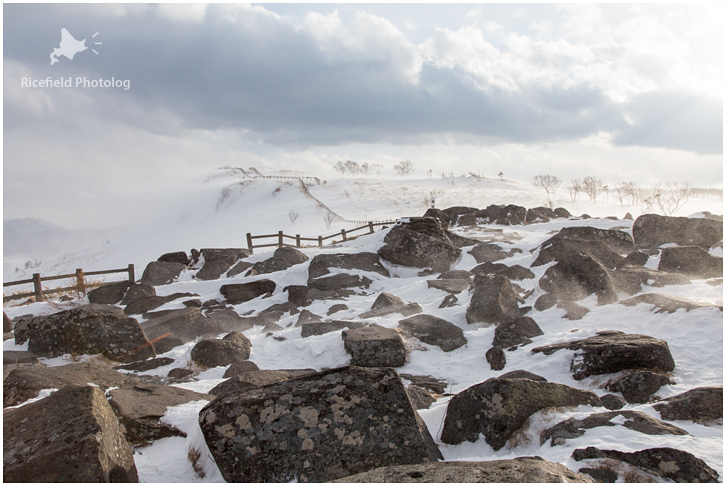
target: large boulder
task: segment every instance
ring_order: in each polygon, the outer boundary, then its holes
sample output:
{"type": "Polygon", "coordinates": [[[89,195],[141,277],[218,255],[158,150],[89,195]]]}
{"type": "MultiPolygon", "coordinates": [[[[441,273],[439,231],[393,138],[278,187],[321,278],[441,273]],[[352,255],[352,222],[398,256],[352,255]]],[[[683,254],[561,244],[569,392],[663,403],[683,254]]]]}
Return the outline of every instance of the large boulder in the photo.
{"type": "Polygon", "coordinates": [[[220,396],[235,392],[240,392],[254,388],[265,386],[287,380],[316,373],[315,369],[303,369],[299,370],[260,370],[250,371],[238,374],[221,383],[210,390],[210,394],[216,396],[220,396]]]}
{"type": "Polygon", "coordinates": [[[202,366],[209,367],[226,366],[238,361],[246,361],[250,356],[251,342],[240,332],[233,332],[228,334],[222,339],[204,339],[197,343],[191,350],[191,359],[196,363],[202,366]]]}
{"type": "Polygon", "coordinates": [[[617,230],[609,230],[587,226],[571,226],[563,228],[555,235],[542,245],[543,246],[548,242],[558,239],[594,241],[598,241],[603,243],[614,252],[618,254],[630,254],[634,249],[634,244],[633,239],[628,232],[617,230]]]}
{"type": "Polygon", "coordinates": [[[607,268],[589,256],[575,252],[553,266],[549,267],[539,282],[541,289],[554,294],[558,301],[575,301],[580,300],[592,294],[597,294],[597,305],[602,305],[617,302],[618,298],[613,279],[607,268]]]}
{"type": "Polygon", "coordinates": [[[201,254],[204,258],[205,263],[213,261],[221,261],[227,264],[228,269],[237,261],[251,256],[253,254],[247,249],[237,248],[215,249],[208,249],[201,249],[201,254]]]}
{"type": "Polygon", "coordinates": [[[398,374],[390,368],[371,369],[346,367],[222,396],[212,401],[200,411],[199,423],[210,451],[226,482],[322,482],[341,478],[380,466],[434,462],[442,458],[425,425],[412,407],[398,374]]]}
{"type": "Polygon", "coordinates": [[[309,283],[313,280],[331,273],[330,269],[359,270],[376,273],[386,277],[390,277],[389,273],[381,263],[378,255],[374,253],[362,252],[363,253],[339,254],[325,254],[317,255],[311,260],[308,271],[309,277],[309,283]]]}
{"type": "Polygon", "coordinates": [[[301,337],[304,338],[312,336],[322,335],[344,329],[358,329],[366,326],[367,325],[359,322],[336,320],[328,322],[313,322],[302,324],[301,337]]]}
{"type": "Polygon", "coordinates": [[[286,259],[278,256],[274,256],[263,261],[254,263],[248,275],[256,275],[272,273],[286,270],[293,265],[286,259]]]}
{"type": "Polygon", "coordinates": [[[528,209],[525,217],[525,221],[529,224],[539,222],[548,222],[552,219],[556,219],[558,217],[554,210],[550,208],[544,207],[537,207],[528,209]]]}
{"type": "Polygon", "coordinates": [[[519,315],[519,303],[523,302],[507,277],[483,274],[475,276],[471,301],[466,313],[466,319],[469,324],[478,323],[494,324],[506,317],[519,315]]]}
{"type": "Polygon", "coordinates": [[[128,289],[122,301],[121,300],[121,305],[127,305],[131,302],[141,297],[156,296],[156,289],[152,286],[144,284],[138,283],[133,283],[128,289]]]}
{"type": "Polygon", "coordinates": [[[197,273],[195,277],[198,280],[215,280],[219,279],[222,275],[230,269],[230,267],[225,261],[221,260],[213,260],[211,261],[205,262],[201,269],[197,273]]]}
{"type": "Polygon", "coordinates": [[[273,281],[266,279],[262,279],[246,283],[222,285],[220,289],[221,293],[230,304],[234,305],[249,301],[261,296],[274,292],[276,285],[273,281]]]}
{"type": "Polygon", "coordinates": [[[14,483],[29,482],[56,483],[139,482],[131,448],[125,440],[117,419],[101,389],[86,385],[66,387],[35,403],[16,409],[3,411],[3,481],[14,483]]]}
{"type": "Polygon", "coordinates": [[[400,367],[404,365],[406,360],[406,349],[400,335],[396,330],[382,327],[377,325],[373,325],[366,327],[346,330],[341,333],[345,350],[351,357],[351,366],[368,367],[400,367]]]}
{"type": "Polygon", "coordinates": [[[706,250],[695,246],[689,247],[674,247],[664,248],[662,251],[658,270],[682,274],[686,275],[693,278],[705,278],[723,277],[723,259],[722,257],[709,254],[706,250]]]}
{"type": "Polygon", "coordinates": [[[510,266],[500,263],[486,262],[474,267],[471,271],[472,274],[485,274],[502,275],[514,281],[522,280],[534,278],[535,274],[530,270],[520,265],[514,265],[510,266]]]}
{"type": "Polygon", "coordinates": [[[486,223],[504,225],[520,225],[524,224],[527,213],[527,209],[521,206],[513,205],[491,205],[477,213],[477,217],[482,218],[486,223]]]}
{"type": "MultiPolygon", "coordinates": [[[[584,449],[576,449],[571,456],[576,461],[591,460],[595,459],[604,460],[600,463],[602,468],[619,470],[617,462],[625,463],[653,475],[676,482],[694,483],[707,482],[718,482],[719,477],[718,472],[711,468],[702,460],[687,452],[671,448],[657,448],[647,449],[630,453],[613,450],[603,450],[593,447],[588,447],[584,449]]],[[[642,479],[646,481],[652,480],[646,476],[642,479]]],[[[587,461],[591,465],[599,461],[587,461]]]]}
{"type": "Polygon", "coordinates": [[[672,313],[679,309],[684,309],[688,311],[699,308],[712,307],[715,305],[701,302],[696,302],[682,297],[657,293],[646,293],[619,302],[620,304],[628,306],[634,306],[643,303],[654,306],[650,309],[657,313],[661,313],[665,312],[672,313]]]}
{"type": "Polygon", "coordinates": [[[635,245],[639,248],[657,248],[665,244],[672,243],[682,246],[697,246],[707,250],[723,239],[723,222],[710,219],[662,216],[654,214],[646,214],[637,218],[634,223],[632,232],[635,245]]]}
{"type": "Polygon", "coordinates": [[[539,248],[539,253],[535,261],[530,265],[533,267],[544,265],[553,261],[557,262],[561,262],[566,260],[573,255],[579,254],[587,256],[609,269],[619,268],[625,265],[625,258],[615,252],[602,241],[596,240],[591,240],[553,237],[542,244],[539,248]]]}
{"type": "Polygon", "coordinates": [[[469,252],[475,259],[478,264],[494,262],[511,256],[519,250],[517,249],[506,251],[500,246],[493,243],[480,243],[475,246],[469,252]]]}
{"type": "Polygon", "coordinates": [[[45,316],[34,317],[28,324],[28,351],[38,356],[47,357],[54,357],[66,354],[102,354],[113,361],[128,362],[154,357],[154,350],[136,319],[127,317],[119,307],[96,304],[90,304],[45,316]]]}
{"type": "Polygon", "coordinates": [[[357,275],[353,275],[345,273],[338,273],[333,275],[320,277],[314,279],[308,280],[308,287],[318,291],[340,293],[345,289],[356,288],[366,288],[370,287],[372,280],[365,276],[357,275]]]}
{"type": "Polygon", "coordinates": [[[164,254],[157,259],[157,261],[162,262],[167,262],[180,263],[186,266],[190,264],[190,259],[185,251],[179,251],[175,252],[172,252],[164,254]]]}
{"type": "Polygon", "coordinates": [[[714,386],[712,387],[699,387],[667,399],[653,405],[664,420],[690,420],[696,422],[704,422],[706,423],[723,418],[723,386],[714,386]]]}
{"type": "Polygon", "coordinates": [[[121,302],[132,283],[128,281],[123,281],[121,282],[115,282],[106,284],[89,291],[87,295],[90,304],[117,304],[121,302]]]}
{"type": "Polygon", "coordinates": [[[444,351],[448,352],[467,344],[467,340],[464,337],[463,332],[460,328],[445,320],[428,314],[419,314],[399,321],[399,328],[404,331],[423,342],[427,344],[438,346],[444,351]]]}
{"type": "Polygon", "coordinates": [[[169,262],[163,262],[156,261],[148,263],[144,271],[140,283],[151,286],[165,285],[171,283],[177,278],[178,278],[182,271],[186,269],[185,265],[181,263],[169,262]]]}
{"type": "Polygon", "coordinates": [[[648,403],[651,399],[653,394],[657,392],[662,386],[669,384],[676,384],[666,375],[646,370],[637,370],[622,377],[608,383],[607,390],[614,392],[620,392],[628,403],[648,403]]]}
{"type": "Polygon", "coordinates": [[[520,457],[513,459],[474,462],[462,461],[430,463],[415,465],[380,467],[370,471],[343,478],[332,482],[353,483],[411,483],[415,482],[447,484],[454,483],[566,483],[592,483],[596,481],[585,475],[573,472],[561,464],[551,462],[536,456],[534,457],[520,457]]]}
{"type": "Polygon", "coordinates": [[[529,344],[532,342],[529,338],[543,335],[543,332],[534,319],[526,316],[507,317],[499,323],[496,328],[492,346],[502,348],[508,348],[514,346],[529,344]]]}
{"type": "Polygon", "coordinates": [[[142,443],[168,437],[176,436],[187,437],[184,432],[171,425],[160,422],[169,407],[198,400],[212,400],[211,396],[184,389],[171,386],[148,384],[138,384],[132,387],[114,389],[108,392],[110,405],[118,417],[126,440],[131,443],[142,443]]]}
{"type": "Polygon", "coordinates": [[[396,224],[384,238],[385,245],[378,250],[380,257],[392,263],[411,267],[430,268],[437,272],[447,271],[460,255],[462,251],[448,241],[438,238],[407,228],[405,224],[396,224]]]}
{"type": "Polygon", "coordinates": [[[618,331],[602,331],[593,336],[585,339],[539,347],[532,349],[533,353],[541,352],[548,355],[562,349],[576,350],[571,366],[571,370],[575,379],[580,380],[592,375],[608,374],[626,370],[642,369],[663,372],[674,371],[675,363],[666,342],[649,336],[636,334],[628,334],[618,331]]]}
{"type": "Polygon", "coordinates": [[[471,285],[471,281],[468,279],[438,279],[434,280],[428,280],[427,283],[428,288],[430,288],[442,290],[451,294],[458,294],[468,289],[471,285]]]}
{"type": "Polygon", "coordinates": [[[192,307],[173,311],[165,315],[145,321],[140,324],[150,342],[151,342],[156,353],[160,354],[168,352],[175,347],[186,343],[193,340],[198,336],[204,334],[200,325],[203,319],[199,308],[192,307]]]}
{"type": "Polygon", "coordinates": [[[284,246],[284,247],[276,249],[272,256],[282,258],[289,262],[291,265],[295,265],[303,263],[310,258],[301,251],[291,247],[284,246]]]}
{"type": "Polygon", "coordinates": [[[600,400],[594,393],[573,388],[565,385],[521,378],[500,378],[487,380],[455,395],[448,404],[441,439],[445,444],[459,444],[465,441],[476,442],[482,433],[485,437],[486,442],[496,450],[501,449],[515,432],[522,428],[529,417],[540,410],[552,407],[575,407],[581,405],[601,406],[600,400]]]}

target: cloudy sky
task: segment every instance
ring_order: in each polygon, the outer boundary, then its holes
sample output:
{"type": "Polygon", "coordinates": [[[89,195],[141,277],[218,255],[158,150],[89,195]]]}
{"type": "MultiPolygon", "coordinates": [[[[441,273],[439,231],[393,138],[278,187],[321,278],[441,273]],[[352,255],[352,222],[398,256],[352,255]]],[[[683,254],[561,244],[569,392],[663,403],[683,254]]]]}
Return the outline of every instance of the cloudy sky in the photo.
{"type": "Polygon", "coordinates": [[[593,174],[607,183],[687,181],[697,186],[721,186],[723,180],[722,53],[723,9],[721,5],[539,4],[258,4],[254,5],[94,4],[4,4],[3,9],[4,75],[3,218],[38,217],[71,227],[111,226],[151,220],[155,213],[199,185],[205,174],[219,166],[291,167],[329,176],[337,159],[381,163],[387,171],[400,160],[411,159],[418,175],[473,172],[492,177],[501,171],[508,178],[528,182],[537,174],[553,174],[564,180],[593,174]],[[50,54],[60,46],[62,28],[89,48],[51,65],[50,54]],[[130,81],[130,89],[76,86],[77,79],[130,81]],[[22,80],[71,80],[72,87],[27,87],[22,80]]]}

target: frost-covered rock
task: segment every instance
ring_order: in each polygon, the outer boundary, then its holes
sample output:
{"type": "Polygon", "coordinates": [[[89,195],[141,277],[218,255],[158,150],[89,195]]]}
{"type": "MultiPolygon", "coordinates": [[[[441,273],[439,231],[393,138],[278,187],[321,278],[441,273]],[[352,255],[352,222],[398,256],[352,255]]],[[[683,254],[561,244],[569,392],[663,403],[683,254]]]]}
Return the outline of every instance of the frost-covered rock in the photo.
{"type": "Polygon", "coordinates": [[[453,324],[443,319],[427,314],[419,314],[399,321],[399,328],[408,333],[422,342],[440,347],[443,351],[448,352],[468,344],[461,329],[453,324]]]}
{"type": "Polygon", "coordinates": [[[645,214],[637,218],[633,224],[632,232],[635,245],[639,248],[657,248],[665,244],[672,243],[682,246],[697,246],[707,250],[723,239],[723,222],[711,219],[662,216],[654,214],[645,214]]]}
{"type": "Polygon", "coordinates": [[[723,277],[723,259],[722,257],[709,254],[706,250],[695,246],[689,247],[674,247],[664,248],[662,252],[658,269],[662,271],[683,274],[693,278],[704,278],[723,277]]]}

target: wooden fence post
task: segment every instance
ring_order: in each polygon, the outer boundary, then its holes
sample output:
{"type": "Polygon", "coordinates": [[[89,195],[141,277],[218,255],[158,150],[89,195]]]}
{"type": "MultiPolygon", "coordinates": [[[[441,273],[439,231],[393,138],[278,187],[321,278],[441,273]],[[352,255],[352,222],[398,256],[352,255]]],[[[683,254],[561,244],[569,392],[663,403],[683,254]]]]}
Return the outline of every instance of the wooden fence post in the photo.
{"type": "Polygon", "coordinates": [[[345,229],[342,229],[341,232],[341,234],[344,242],[345,241],[347,240],[345,229]]]}
{"type": "Polygon", "coordinates": [[[322,240],[322,236],[318,236],[318,241],[319,247],[322,247],[323,245],[322,240]]]}
{"type": "Polygon", "coordinates": [[[282,248],[283,246],[283,232],[281,229],[278,234],[279,241],[278,244],[279,248],[282,248]]]}
{"type": "Polygon", "coordinates": [[[297,248],[300,248],[301,246],[301,238],[300,234],[297,234],[296,237],[296,244],[297,248]]]}
{"type": "Polygon", "coordinates": [[[84,277],[82,269],[76,269],[77,291],[79,294],[85,294],[86,290],[84,277]]]}
{"type": "Polygon", "coordinates": [[[132,283],[136,282],[135,281],[135,269],[134,264],[130,264],[128,266],[128,270],[129,278],[128,280],[132,283]]]}
{"type": "Polygon", "coordinates": [[[36,302],[43,302],[44,298],[43,297],[42,290],[41,277],[39,273],[35,273],[37,274],[33,274],[33,280],[35,295],[36,302]]]}
{"type": "Polygon", "coordinates": [[[369,234],[373,234],[374,232],[374,228],[372,220],[371,222],[370,220],[368,224],[369,228],[369,234]]]}
{"type": "Polygon", "coordinates": [[[248,248],[251,254],[253,254],[253,248],[252,237],[251,233],[247,233],[246,238],[247,236],[247,242],[248,248]]]}

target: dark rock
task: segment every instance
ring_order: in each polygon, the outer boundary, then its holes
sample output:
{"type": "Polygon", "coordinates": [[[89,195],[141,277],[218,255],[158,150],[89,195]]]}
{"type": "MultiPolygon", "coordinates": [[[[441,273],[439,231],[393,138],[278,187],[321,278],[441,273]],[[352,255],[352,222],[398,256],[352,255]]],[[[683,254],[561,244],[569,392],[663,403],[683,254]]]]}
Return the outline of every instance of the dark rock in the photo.
{"type": "Polygon", "coordinates": [[[479,212],[477,216],[485,219],[485,221],[491,224],[508,225],[519,225],[524,224],[527,212],[527,209],[523,207],[514,205],[489,205],[486,209],[479,212]]]}
{"type": "Polygon", "coordinates": [[[723,276],[723,258],[715,255],[710,255],[707,251],[695,246],[689,247],[674,247],[664,248],[661,254],[658,270],[668,272],[683,274],[693,278],[711,278],[723,276]]]}
{"type": "Polygon", "coordinates": [[[357,483],[410,483],[414,482],[447,484],[454,483],[556,483],[560,482],[571,483],[590,483],[595,481],[584,475],[573,472],[562,465],[536,457],[520,457],[513,459],[476,462],[457,461],[403,466],[380,467],[364,473],[346,477],[334,482],[357,483]]]}
{"type": "Polygon", "coordinates": [[[461,254],[461,250],[450,243],[437,238],[408,229],[405,225],[396,224],[384,238],[384,246],[377,251],[380,257],[392,263],[405,266],[422,268],[429,267],[438,272],[447,271],[461,254]]]}
{"type": "Polygon", "coordinates": [[[123,436],[117,420],[102,390],[95,387],[83,385],[66,387],[35,403],[16,409],[3,411],[3,482],[80,483],[113,482],[138,482],[138,476],[131,449],[123,436]]]}
{"type": "Polygon", "coordinates": [[[339,289],[356,288],[368,288],[373,281],[364,276],[340,273],[331,276],[321,277],[308,281],[308,288],[323,291],[338,291],[339,289]]]}
{"type": "Polygon", "coordinates": [[[602,483],[615,483],[619,477],[618,474],[606,468],[579,468],[578,473],[590,476],[597,482],[602,483]]]}
{"type": "Polygon", "coordinates": [[[329,308],[327,313],[325,315],[330,316],[336,313],[342,311],[347,310],[350,308],[345,304],[334,304],[329,308]]]}
{"type": "Polygon", "coordinates": [[[654,371],[669,372],[674,370],[675,364],[666,342],[646,335],[628,334],[617,331],[602,331],[591,337],[570,342],[549,345],[532,349],[534,353],[541,352],[548,355],[562,349],[576,350],[571,367],[575,379],[580,380],[588,376],[613,373],[629,369],[644,369],[654,371]]]}
{"type": "Polygon", "coordinates": [[[301,370],[257,370],[240,373],[221,383],[210,390],[210,394],[216,396],[220,396],[243,391],[284,381],[291,379],[316,373],[315,369],[303,369],[301,370]]]}
{"type": "Polygon", "coordinates": [[[131,285],[131,282],[127,281],[120,282],[115,282],[106,284],[89,291],[87,295],[90,304],[116,304],[120,302],[131,285]]]}
{"type": "Polygon", "coordinates": [[[222,285],[220,289],[221,293],[230,304],[234,305],[249,301],[261,296],[273,293],[277,285],[273,281],[266,279],[262,279],[253,282],[236,284],[230,284],[222,285]]]}
{"type": "Polygon", "coordinates": [[[171,262],[163,262],[155,261],[149,263],[145,269],[140,280],[141,284],[152,286],[166,285],[173,282],[181,273],[186,267],[184,264],[171,262]]]}
{"type": "Polygon", "coordinates": [[[141,323],[141,327],[152,344],[155,351],[160,354],[168,352],[175,347],[186,343],[193,340],[198,336],[204,334],[200,325],[201,321],[201,312],[199,308],[185,308],[173,312],[141,323]]]}
{"type": "Polygon", "coordinates": [[[79,363],[67,365],[50,367],[28,367],[15,369],[6,377],[3,383],[3,399],[4,407],[17,405],[37,396],[42,389],[59,388],[69,385],[85,385],[90,382],[95,384],[104,389],[109,387],[132,386],[138,383],[137,380],[122,373],[100,366],[89,363],[79,363]]]}
{"type": "Polygon", "coordinates": [[[197,273],[195,277],[198,280],[202,280],[207,281],[220,279],[222,275],[230,269],[230,265],[221,260],[213,260],[211,261],[206,261],[202,267],[197,273]]]}
{"type": "Polygon", "coordinates": [[[186,266],[190,264],[190,260],[185,251],[180,251],[176,252],[167,253],[158,258],[157,261],[161,262],[174,263],[178,263],[182,264],[186,266]]]}
{"type": "Polygon", "coordinates": [[[302,325],[301,337],[304,338],[312,336],[321,335],[348,328],[349,329],[358,329],[366,326],[365,324],[356,322],[336,320],[331,322],[313,322],[302,325]]]}
{"type": "Polygon", "coordinates": [[[501,275],[505,276],[511,280],[522,280],[534,278],[534,273],[530,270],[520,265],[509,266],[501,263],[486,262],[473,268],[471,272],[474,274],[486,274],[501,275]]]}
{"type": "Polygon", "coordinates": [[[661,415],[664,420],[690,420],[696,422],[702,422],[706,423],[723,418],[723,386],[713,387],[699,387],[667,399],[653,405],[653,406],[661,415]]]}
{"type": "Polygon", "coordinates": [[[451,294],[448,294],[442,301],[439,306],[439,308],[445,308],[452,307],[456,305],[458,301],[458,299],[455,295],[451,294]]]}
{"type": "Polygon", "coordinates": [[[563,262],[575,255],[587,256],[596,261],[606,268],[613,269],[623,267],[625,259],[622,256],[615,252],[602,241],[596,240],[580,240],[568,238],[558,238],[555,236],[540,245],[538,257],[531,265],[533,267],[544,265],[551,262],[563,262]]]}
{"type": "Polygon", "coordinates": [[[427,280],[428,289],[429,288],[437,289],[445,291],[449,293],[456,294],[460,293],[469,288],[471,284],[470,280],[466,279],[444,279],[442,280],[438,279],[436,280],[427,280]]]}
{"type": "Polygon", "coordinates": [[[227,249],[202,249],[201,252],[204,258],[205,263],[213,261],[222,261],[227,264],[228,268],[237,262],[237,261],[251,256],[251,252],[247,249],[235,248],[229,248],[227,249]]]}
{"type": "Polygon", "coordinates": [[[141,296],[130,301],[123,310],[124,314],[129,315],[133,315],[144,314],[165,304],[184,297],[192,297],[196,294],[186,293],[175,293],[167,296],[141,296]]]}
{"type": "Polygon", "coordinates": [[[619,425],[638,432],[649,435],[689,435],[687,431],[670,424],[657,420],[642,412],[636,411],[614,411],[602,413],[592,414],[582,419],[576,419],[572,418],[559,423],[540,434],[540,443],[543,444],[549,440],[551,446],[563,445],[567,439],[576,438],[585,434],[586,430],[604,426],[617,426],[610,420],[620,417],[627,420],[619,425]]]}
{"type": "Polygon", "coordinates": [[[258,371],[259,367],[251,361],[241,361],[233,362],[225,372],[222,378],[230,378],[247,372],[254,371],[258,371]]]}
{"type": "Polygon", "coordinates": [[[527,379],[537,381],[547,382],[548,380],[541,376],[531,372],[524,370],[515,370],[503,374],[498,377],[500,379],[527,379]]]}
{"type": "Polygon", "coordinates": [[[295,327],[300,327],[304,324],[314,322],[318,323],[322,321],[322,317],[309,311],[305,309],[300,312],[300,313],[296,322],[295,327]]]}
{"type": "Polygon", "coordinates": [[[431,392],[439,395],[443,394],[448,384],[447,382],[427,375],[414,375],[403,373],[399,375],[404,379],[409,380],[412,384],[430,391],[431,392]]]}
{"type": "Polygon", "coordinates": [[[436,218],[443,229],[446,230],[450,224],[450,219],[448,215],[442,210],[437,208],[429,208],[422,217],[427,218],[436,218]]]}
{"type": "Polygon", "coordinates": [[[436,400],[431,394],[422,388],[415,385],[410,385],[405,387],[408,396],[413,406],[416,410],[428,409],[436,400]]]}
{"type": "Polygon", "coordinates": [[[558,302],[557,295],[550,293],[546,293],[537,298],[534,304],[534,308],[538,311],[543,311],[555,306],[558,302]]]}
{"type": "Polygon", "coordinates": [[[234,276],[238,275],[250,269],[253,265],[252,263],[245,261],[239,261],[230,268],[227,272],[227,277],[230,278],[234,276]]]}
{"type": "Polygon", "coordinates": [[[282,258],[289,262],[291,265],[295,265],[303,263],[310,258],[301,251],[291,247],[284,247],[276,249],[272,256],[282,258]]]}
{"type": "Polygon", "coordinates": [[[251,343],[241,332],[231,332],[222,339],[204,339],[197,343],[191,350],[191,359],[196,363],[202,366],[209,367],[226,366],[238,361],[244,361],[249,359],[251,343]]]}
{"type": "Polygon", "coordinates": [[[454,225],[460,224],[458,222],[461,217],[467,215],[473,215],[480,210],[477,208],[461,206],[455,206],[443,210],[443,212],[448,218],[449,224],[454,225]]]}
{"type": "Polygon", "coordinates": [[[358,316],[364,319],[386,316],[395,313],[400,313],[405,316],[409,316],[418,313],[422,312],[422,308],[416,303],[411,303],[407,304],[403,300],[396,296],[385,292],[382,292],[376,299],[371,307],[371,310],[363,313],[358,316]]]}
{"type": "Polygon", "coordinates": [[[554,211],[555,215],[559,218],[568,218],[572,217],[571,213],[567,210],[565,208],[559,207],[554,209],[554,211]]]}
{"type": "Polygon", "coordinates": [[[522,316],[517,316],[504,318],[497,326],[492,344],[494,347],[505,348],[526,344],[533,342],[529,338],[543,335],[542,331],[533,318],[522,316]]]}
{"type": "Polygon", "coordinates": [[[194,371],[186,368],[175,368],[170,370],[167,376],[172,379],[177,380],[181,380],[190,376],[194,374],[194,371]]]}
{"type": "Polygon", "coordinates": [[[612,394],[608,394],[601,397],[602,405],[609,410],[619,410],[623,408],[626,404],[624,400],[617,396],[612,394]]]}
{"type": "Polygon", "coordinates": [[[485,355],[486,358],[491,370],[500,371],[505,367],[506,363],[506,356],[503,350],[497,347],[493,347],[488,350],[485,355]]]}
{"type": "Polygon", "coordinates": [[[474,273],[464,270],[450,270],[441,273],[436,279],[446,280],[451,279],[461,280],[461,279],[470,281],[474,277],[474,273]]]}
{"type": "Polygon", "coordinates": [[[387,368],[370,369],[346,367],[219,397],[202,409],[199,421],[209,449],[225,480],[229,482],[321,482],[340,478],[368,470],[375,466],[418,463],[442,459],[441,455],[421,419],[413,409],[396,372],[387,368]]]}
{"type": "Polygon", "coordinates": [[[331,268],[350,270],[359,270],[376,273],[389,278],[389,273],[381,263],[378,255],[374,253],[364,253],[342,254],[323,254],[315,256],[311,261],[308,271],[309,273],[309,282],[330,273],[331,268]]]}
{"type": "Polygon", "coordinates": [[[449,231],[444,230],[445,242],[447,238],[450,243],[457,248],[462,248],[467,247],[474,246],[480,242],[480,240],[469,238],[464,237],[449,231]]]}
{"type": "Polygon", "coordinates": [[[642,251],[634,251],[628,255],[623,262],[621,266],[629,266],[640,267],[644,266],[647,262],[649,258],[648,254],[642,251]]]}
{"type": "Polygon", "coordinates": [[[121,302],[121,305],[127,305],[138,298],[156,296],[156,291],[154,287],[146,284],[135,283],[130,286],[121,302]]]}
{"type": "Polygon", "coordinates": [[[552,209],[545,207],[539,207],[535,208],[530,208],[527,212],[524,220],[528,223],[543,222],[548,222],[552,219],[556,219],[557,215],[552,209]]]}
{"type": "Polygon", "coordinates": [[[110,404],[113,410],[118,417],[126,440],[131,443],[142,443],[168,437],[177,436],[186,437],[185,433],[173,426],[159,422],[169,407],[197,400],[212,400],[211,396],[172,386],[145,384],[139,384],[134,386],[111,390],[108,395],[110,404]]]}
{"type": "Polygon", "coordinates": [[[28,351],[41,357],[54,357],[66,354],[102,354],[113,361],[130,362],[154,356],[154,351],[138,322],[134,319],[126,316],[118,307],[108,305],[91,304],[45,316],[38,316],[28,322],[28,351]]]}
{"type": "Polygon", "coordinates": [[[669,273],[646,268],[631,267],[627,267],[610,272],[617,291],[626,293],[632,295],[643,291],[643,287],[662,287],[668,285],[686,285],[692,283],[686,275],[674,273],[669,273]]]}
{"type": "Polygon", "coordinates": [[[670,448],[655,448],[629,453],[613,450],[602,450],[591,446],[584,449],[576,449],[571,457],[578,462],[587,459],[608,459],[620,461],[637,467],[649,473],[677,482],[718,482],[718,473],[707,465],[704,461],[687,452],[670,448]]]}
{"type": "Polygon", "coordinates": [[[620,254],[631,253],[634,249],[633,239],[628,232],[617,230],[608,230],[586,226],[571,226],[563,228],[554,236],[547,241],[558,239],[597,241],[604,243],[610,249],[616,253],[620,254]]]}
{"type": "Polygon", "coordinates": [[[288,292],[288,300],[295,305],[301,307],[307,306],[309,304],[308,293],[309,290],[307,286],[303,285],[291,285],[283,288],[283,292],[288,292]]]}
{"type": "Polygon", "coordinates": [[[346,352],[351,355],[351,366],[374,367],[400,367],[404,365],[406,360],[406,349],[399,333],[393,329],[386,328],[376,325],[343,331],[342,336],[346,352]]]}
{"type": "Polygon", "coordinates": [[[576,301],[584,298],[592,294],[596,294],[598,305],[604,305],[618,301],[614,283],[609,272],[602,264],[588,256],[581,254],[572,254],[553,266],[548,268],[539,283],[542,290],[552,293],[561,301],[576,301]]]}
{"type": "Polygon", "coordinates": [[[479,439],[480,434],[484,434],[486,442],[496,450],[501,449],[515,432],[522,428],[529,416],[545,408],[584,405],[601,406],[600,399],[593,393],[580,390],[560,384],[522,379],[512,379],[492,378],[484,382],[473,386],[453,397],[448,405],[441,438],[442,442],[449,444],[457,444],[467,441],[474,442],[479,439]]]}
{"type": "Polygon", "coordinates": [[[607,389],[613,392],[620,392],[628,403],[636,403],[641,404],[651,402],[651,396],[659,390],[661,386],[668,384],[676,384],[667,376],[659,373],[655,373],[645,370],[631,372],[630,373],[608,384],[607,389]]]}
{"type": "Polygon", "coordinates": [[[571,302],[564,301],[557,304],[559,308],[566,310],[566,314],[562,317],[571,320],[579,320],[583,318],[589,311],[589,309],[581,305],[571,302]]]}
{"type": "Polygon", "coordinates": [[[471,324],[481,322],[491,324],[496,323],[505,317],[519,315],[519,309],[518,304],[523,301],[516,292],[508,278],[503,276],[477,275],[474,280],[471,301],[466,313],[467,322],[471,324]]]}
{"type": "Polygon", "coordinates": [[[632,232],[635,244],[639,248],[656,248],[668,243],[674,243],[680,246],[697,246],[707,250],[723,239],[723,222],[702,218],[671,217],[652,214],[646,214],[637,218],[633,224],[632,232]]]}
{"type": "Polygon", "coordinates": [[[491,243],[480,243],[470,250],[469,252],[475,259],[478,264],[497,261],[512,256],[516,250],[505,251],[498,245],[491,243]]]}
{"type": "Polygon", "coordinates": [[[38,365],[40,364],[36,355],[26,351],[17,351],[3,350],[3,365],[22,364],[29,364],[38,365]]]}
{"type": "Polygon", "coordinates": [[[255,275],[272,273],[285,270],[291,267],[292,265],[287,259],[280,257],[274,256],[266,260],[253,264],[252,269],[253,273],[247,275],[255,275]]]}
{"type": "Polygon", "coordinates": [[[195,307],[200,308],[202,307],[202,303],[200,299],[191,299],[186,301],[182,302],[183,305],[187,307],[195,307]]]}
{"type": "Polygon", "coordinates": [[[376,299],[372,305],[370,310],[375,310],[397,306],[405,304],[403,300],[396,296],[390,293],[382,292],[376,299]]]}
{"type": "Polygon", "coordinates": [[[414,337],[427,344],[438,346],[444,351],[448,352],[467,344],[467,340],[464,337],[463,332],[460,328],[445,320],[428,314],[421,314],[402,320],[398,322],[400,328],[414,337]]]}
{"type": "Polygon", "coordinates": [[[243,332],[253,328],[254,326],[253,322],[249,319],[244,318],[240,316],[232,309],[219,309],[208,313],[205,320],[203,317],[198,323],[201,332],[197,335],[210,334],[217,334],[228,333],[234,331],[243,332]]]}
{"type": "Polygon", "coordinates": [[[135,362],[124,365],[114,367],[115,370],[126,370],[138,372],[142,372],[168,365],[174,363],[175,360],[172,358],[165,357],[161,358],[152,358],[147,360],[135,362]]]}
{"type": "Polygon", "coordinates": [[[3,312],[3,333],[9,333],[13,331],[13,326],[12,322],[5,312],[3,312]]]}

